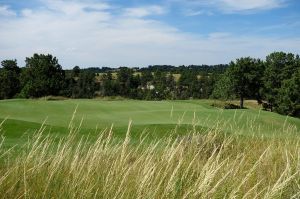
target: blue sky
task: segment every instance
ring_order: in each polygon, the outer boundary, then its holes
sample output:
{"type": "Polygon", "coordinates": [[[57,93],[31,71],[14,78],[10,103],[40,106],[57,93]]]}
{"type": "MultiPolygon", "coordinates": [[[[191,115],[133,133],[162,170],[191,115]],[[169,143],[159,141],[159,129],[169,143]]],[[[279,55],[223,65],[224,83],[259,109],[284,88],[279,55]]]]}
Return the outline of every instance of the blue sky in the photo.
{"type": "Polygon", "coordinates": [[[121,66],[137,66],[141,67],[156,64],[188,65],[193,64],[214,64],[225,63],[242,56],[249,56],[261,58],[274,51],[284,51],[298,54],[300,50],[300,1],[296,0],[162,0],[89,0],[83,1],[75,0],[0,0],[0,60],[16,58],[22,67],[25,59],[35,53],[50,53],[56,56],[63,67],[68,68],[78,65],[82,67],[121,66]]]}

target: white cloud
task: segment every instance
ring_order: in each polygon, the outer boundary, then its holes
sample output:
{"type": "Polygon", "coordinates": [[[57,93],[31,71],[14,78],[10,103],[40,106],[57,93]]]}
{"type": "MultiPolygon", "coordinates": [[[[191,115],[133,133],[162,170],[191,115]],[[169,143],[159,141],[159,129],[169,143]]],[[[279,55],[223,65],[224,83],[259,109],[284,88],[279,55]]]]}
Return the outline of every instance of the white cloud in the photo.
{"type": "Polygon", "coordinates": [[[215,14],[211,11],[207,10],[196,10],[188,9],[184,11],[184,15],[187,16],[191,16],[206,15],[211,16],[215,14]]]}
{"type": "Polygon", "coordinates": [[[44,0],[45,6],[53,11],[57,11],[70,16],[87,11],[102,11],[107,10],[111,8],[107,3],[99,2],[83,1],[76,1],[72,0],[67,1],[63,0],[44,0]]]}
{"type": "Polygon", "coordinates": [[[125,16],[134,17],[144,17],[152,15],[161,15],[166,13],[166,9],[160,6],[154,5],[150,6],[140,7],[129,8],[125,9],[125,13],[124,14],[125,16]]]}
{"type": "MultiPolygon", "coordinates": [[[[223,32],[213,33],[208,36],[203,36],[184,32],[162,22],[155,20],[151,20],[146,17],[136,16],[125,16],[124,14],[116,15],[111,9],[110,5],[98,4],[75,2],[56,1],[56,5],[49,0],[42,8],[30,10],[23,10],[21,15],[4,19],[0,17],[0,60],[18,58],[20,65],[24,64],[23,60],[34,53],[50,53],[57,56],[62,65],[69,68],[78,65],[83,67],[94,66],[110,66],[115,67],[123,65],[130,66],[146,66],[152,64],[172,64],[176,65],[187,64],[208,64],[227,63],[231,60],[241,56],[246,56],[263,57],[272,51],[279,50],[294,52],[300,52],[300,37],[287,39],[281,38],[245,36],[238,36],[223,32]]],[[[125,13],[122,8],[118,13],[125,13]]]]}
{"type": "Polygon", "coordinates": [[[8,17],[15,16],[16,16],[16,13],[9,8],[9,6],[0,6],[0,16],[8,17]]]}
{"type": "Polygon", "coordinates": [[[191,8],[196,12],[197,8],[200,13],[204,10],[207,12],[212,12],[210,9],[214,10],[215,9],[224,13],[248,12],[253,12],[278,8],[286,5],[286,4],[288,0],[169,0],[169,2],[174,3],[178,3],[185,7],[191,8]]]}
{"type": "Polygon", "coordinates": [[[230,11],[236,11],[255,10],[265,10],[277,8],[283,6],[285,1],[283,0],[219,0],[220,5],[223,10],[230,11]]]}

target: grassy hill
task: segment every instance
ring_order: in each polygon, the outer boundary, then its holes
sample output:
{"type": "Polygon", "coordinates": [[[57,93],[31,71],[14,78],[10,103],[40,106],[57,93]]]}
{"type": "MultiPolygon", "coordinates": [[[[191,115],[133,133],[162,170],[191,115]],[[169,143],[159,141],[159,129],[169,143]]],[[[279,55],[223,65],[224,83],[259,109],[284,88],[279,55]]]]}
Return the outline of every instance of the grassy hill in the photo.
{"type": "Polygon", "coordinates": [[[269,112],[263,111],[248,102],[248,109],[238,110],[225,110],[216,108],[211,106],[214,101],[206,100],[168,101],[139,101],[131,100],[115,101],[93,100],[65,100],[57,101],[35,100],[4,100],[0,102],[0,121],[7,118],[2,127],[2,133],[13,142],[14,139],[21,137],[25,132],[30,133],[39,128],[44,121],[48,128],[49,132],[61,134],[68,132],[68,125],[77,106],[74,122],[79,125],[82,119],[82,133],[98,133],[105,128],[109,128],[113,123],[115,135],[124,136],[126,131],[129,120],[133,120],[133,125],[132,132],[133,136],[137,136],[146,128],[150,136],[159,137],[168,134],[178,125],[178,133],[182,132],[185,133],[192,128],[192,124],[200,131],[204,131],[208,128],[213,128],[217,125],[225,132],[232,132],[244,135],[250,135],[254,133],[266,135],[284,135],[284,129],[288,128],[293,135],[298,134],[300,126],[300,119],[288,117],[269,112]]]}

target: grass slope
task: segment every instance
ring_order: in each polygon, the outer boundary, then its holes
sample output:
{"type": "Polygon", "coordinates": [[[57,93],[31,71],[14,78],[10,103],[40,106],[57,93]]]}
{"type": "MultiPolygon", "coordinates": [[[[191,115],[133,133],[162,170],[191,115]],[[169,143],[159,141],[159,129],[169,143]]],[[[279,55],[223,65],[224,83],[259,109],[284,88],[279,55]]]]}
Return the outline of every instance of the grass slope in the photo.
{"type": "Polygon", "coordinates": [[[22,145],[20,149],[6,149],[0,140],[0,198],[60,198],[64,199],[79,198],[118,198],[122,199],[143,198],[159,198],[163,199],[192,198],[228,198],[232,199],[241,198],[249,199],[260,198],[270,199],[277,198],[299,198],[300,194],[299,142],[300,137],[282,139],[277,137],[267,138],[256,136],[241,140],[239,136],[232,134],[223,136],[218,128],[210,130],[205,134],[194,133],[172,139],[167,138],[145,143],[144,139],[138,140],[132,145],[129,127],[126,138],[121,141],[113,137],[111,131],[106,131],[94,138],[77,139],[77,127],[72,124],[68,136],[63,137],[57,142],[57,138],[47,134],[43,128],[37,132],[34,136],[22,145]]]}
{"type": "Polygon", "coordinates": [[[132,131],[133,135],[141,133],[145,128],[152,134],[159,137],[163,134],[167,134],[170,130],[174,129],[177,124],[180,124],[180,128],[185,132],[193,123],[199,128],[205,129],[216,125],[216,122],[223,123],[223,130],[226,132],[233,132],[246,135],[255,131],[259,134],[270,135],[283,131],[283,128],[294,128],[295,134],[300,127],[300,120],[296,118],[287,117],[253,108],[241,110],[223,110],[209,106],[213,101],[205,100],[171,101],[137,101],[133,100],[115,101],[87,100],[72,100],[56,101],[34,100],[2,100],[0,104],[0,121],[7,118],[2,127],[2,132],[9,138],[19,138],[25,131],[31,132],[39,128],[43,122],[51,128],[51,132],[57,132],[62,133],[66,132],[74,111],[77,107],[75,121],[78,125],[83,119],[82,126],[82,133],[93,133],[96,129],[101,130],[109,127],[114,123],[114,131],[118,134],[123,135],[127,128],[129,120],[133,120],[133,127],[132,131]]]}

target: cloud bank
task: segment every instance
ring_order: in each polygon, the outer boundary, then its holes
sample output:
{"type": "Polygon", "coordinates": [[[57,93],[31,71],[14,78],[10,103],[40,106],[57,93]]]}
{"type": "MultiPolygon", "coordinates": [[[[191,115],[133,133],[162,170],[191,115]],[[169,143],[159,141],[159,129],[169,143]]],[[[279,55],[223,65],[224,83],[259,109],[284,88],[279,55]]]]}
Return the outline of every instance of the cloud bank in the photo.
{"type": "MultiPolygon", "coordinates": [[[[191,11],[191,9],[195,10],[192,12],[196,13],[198,11],[200,14],[208,12],[211,12],[212,10],[224,13],[253,13],[258,12],[264,10],[269,10],[279,8],[287,5],[287,0],[169,0],[170,3],[178,3],[182,5],[184,7],[188,7],[191,11]]],[[[186,15],[191,15],[190,12],[186,15]]]]}
{"type": "MultiPolygon", "coordinates": [[[[22,66],[25,58],[35,53],[50,53],[56,56],[64,68],[70,68],[76,65],[83,67],[109,66],[113,67],[124,66],[146,66],[154,64],[171,64],[176,65],[187,64],[210,64],[227,63],[233,59],[243,56],[263,57],[272,51],[279,50],[294,52],[300,52],[300,38],[283,38],[235,35],[228,33],[212,33],[208,35],[193,34],[178,29],[161,21],[152,19],[151,16],[167,14],[166,9],[157,5],[151,5],[142,7],[122,8],[103,2],[86,2],[55,0],[43,1],[42,6],[34,9],[24,9],[15,11],[6,6],[0,6],[0,60],[16,58],[22,66]]],[[[234,0],[221,0],[229,4],[234,0]]]]}

